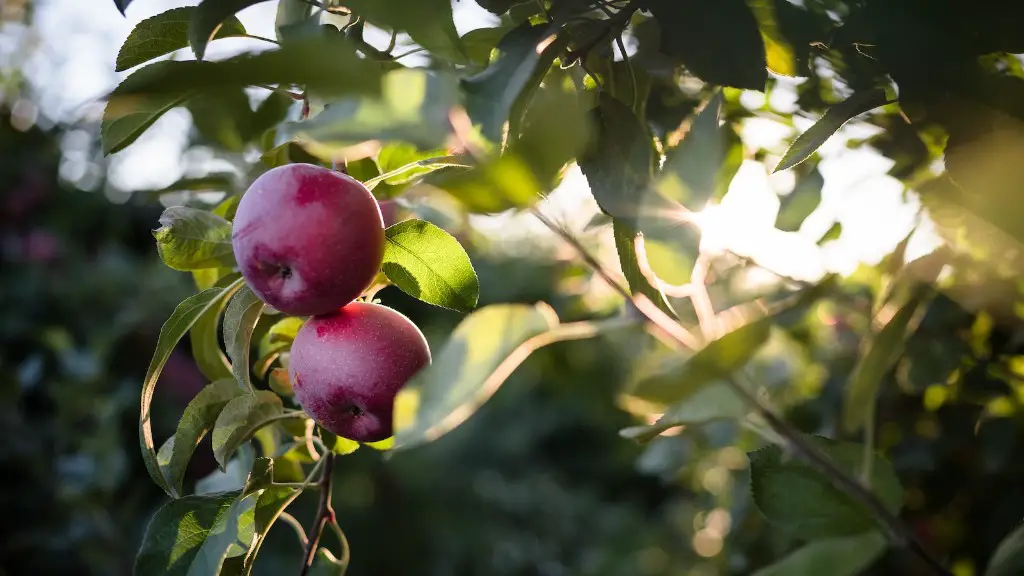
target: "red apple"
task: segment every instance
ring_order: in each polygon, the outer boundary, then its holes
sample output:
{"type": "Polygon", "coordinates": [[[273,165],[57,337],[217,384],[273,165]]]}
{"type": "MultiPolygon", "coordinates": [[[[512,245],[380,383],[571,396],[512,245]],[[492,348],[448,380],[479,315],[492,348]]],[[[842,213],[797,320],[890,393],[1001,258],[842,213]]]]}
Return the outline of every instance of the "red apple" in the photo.
{"type": "Polygon", "coordinates": [[[233,222],[232,244],[237,263],[248,285],[258,297],[271,306],[289,315],[302,316],[326,313],[341,308],[359,296],[373,281],[381,266],[384,248],[384,224],[378,203],[367,188],[348,175],[310,164],[288,164],[271,169],[257,178],[242,197],[233,222]]]}
{"type": "Polygon", "coordinates": [[[354,302],[333,313],[314,317],[304,323],[292,344],[289,367],[295,398],[303,408],[320,426],[339,436],[361,442],[379,441],[392,436],[394,400],[398,392],[414,375],[431,362],[430,350],[422,333],[409,319],[395,310],[376,304],[354,302]]]}

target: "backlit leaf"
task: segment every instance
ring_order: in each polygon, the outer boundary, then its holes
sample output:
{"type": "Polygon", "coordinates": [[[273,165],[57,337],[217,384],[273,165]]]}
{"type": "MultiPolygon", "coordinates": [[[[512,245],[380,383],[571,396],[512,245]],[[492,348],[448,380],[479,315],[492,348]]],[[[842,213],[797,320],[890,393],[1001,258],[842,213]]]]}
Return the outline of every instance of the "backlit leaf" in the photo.
{"type": "MultiPolygon", "coordinates": [[[[156,58],[188,46],[189,23],[196,11],[195,7],[187,6],[172,9],[143,20],[136,25],[122,45],[116,59],[115,71],[123,71],[156,58]]],[[[224,20],[213,39],[243,35],[247,32],[241,22],[234,15],[224,20]]]]}
{"type": "Polygon", "coordinates": [[[266,0],[202,0],[189,18],[188,39],[198,60],[203,60],[208,43],[218,35],[221,28],[232,19],[237,12],[266,0]]]}
{"type": "Polygon", "coordinates": [[[479,281],[468,255],[456,239],[442,229],[426,221],[411,219],[396,224],[386,229],[386,243],[382,270],[397,287],[407,294],[430,304],[465,312],[472,310],[476,305],[479,295],[479,281]]]}
{"type": "Polygon", "coordinates": [[[810,171],[800,175],[793,190],[786,196],[781,199],[779,210],[774,227],[782,231],[793,232],[799,230],[803,222],[821,204],[821,192],[824,185],[824,179],[819,170],[815,168],[810,171]]]}
{"type": "Polygon", "coordinates": [[[407,0],[347,0],[346,6],[369,23],[399,32],[407,32],[413,41],[436,55],[454,62],[464,62],[466,57],[453,21],[451,0],[418,0],[411,2],[407,0]]]}
{"type": "Polygon", "coordinates": [[[788,169],[806,160],[830,137],[852,118],[888,103],[886,91],[882,89],[872,89],[855,93],[844,101],[832,107],[810,128],[795,139],[774,171],[776,172],[788,169]]]}
{"type": "Polygon", "coordinates": [[[878,559],[887,547],[886,537],[879,531],[872,530],[861,534],[843,537],[815,539],[774,563],[755,572],[752,576],[818,576],[826,573],[832,576],[856,576],[860,574],[878,559]]]}
{"type": "Polygon", "coordinates": [[[190,89],[176,89],[169,87],[158,93],[130,95],[132,92],[162,76],[176,74],[178,69],[191,66],[188,62],[168,61],[159,61],[137,70],[122,81],[111,93],[104,109],[101,126],[101,138],[102,148],[105,155],[118,152],[132,143],[161,116],[169,110],[183,104],[189,96],[190,89]]]}
{"type": "Polygon", "coordinates": [[[243,286],[230,301],[225,312],[223,326],[224,339],[228,355],[231,360],[232,370],[238,386],[247,391],[253,390],[250,375],[250,368],[249,364],[251,337],[257,321],[262,313],[265,305],[247,286],[243,286]]]}
{"type": "Polygon", "coordinates": [[[231,241],[231,223],[209,211],[181,206],[175,206],[166,209],[160,217],[160,227],[153,232],[161,259],[171,268],[184,271],[207,268],[226,267],[230,268],[236,266],[231,241]]]}

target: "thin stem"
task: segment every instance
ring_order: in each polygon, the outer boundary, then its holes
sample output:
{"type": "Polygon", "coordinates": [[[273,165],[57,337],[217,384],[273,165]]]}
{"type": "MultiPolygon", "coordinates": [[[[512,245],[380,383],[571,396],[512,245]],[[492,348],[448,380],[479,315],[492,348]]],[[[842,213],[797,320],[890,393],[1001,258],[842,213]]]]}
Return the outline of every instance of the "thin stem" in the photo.
{"type": "Polygon", "coordinates": [[[301,545],[304,549],[308,544],[308,540],[304,532],[304,528],[296,518],[287,512],[283,512],[279,515],[279,519],[290,525],[294,530],[298,538],[301,545]]]}
{"type": "Polygon", "coordinates": [[[405,57],[425,50],[425,48],[421,47],[417,47],[399,55],[395,55],[390,58],[393,60],[398,60],[405,57]]]}
{"type": "Polygon", "coordinates": [[[253,85],[256,87],[279,93],[289,97],[294,100],[302,100],[305,98],[303,94],[294,92],[278,87],[267,85],[260,84],[258,85],[253,85]]]}
{"type": "Polygon", "coordinates": [[[317,514],[306,536],[307,540],[302,565],[298,576],[306,576],[312,565],[324,527],[329,523],[336,522],[335,514],[331,505],[332,485],[334,454],[329,452],[323,456],[324,465],[320,481],[321,491],[317,514]]]}
{"type": "Polygon", "coordinates": [[[387,47],[383,52],[390,54],[395,47],[397,36],[397,30],[392,30],[390,39],[387,47]]]}
{"type": "Polygon", "coordinates": [[[262,41],[278,45],[280,44],[277,40],[262,36],[245,33],[237,36],[262,41]]]}
{"type": "MultiPolygon", "coordinates": [[[[877,496],[837,467],[831,460],[806,441],[800,432],[779,417],[745,386],[740,384],[735,375],[724,379],[735,393],[748,404],[768,425],[770,429],[784,440],[783,447],[815,468],[841,489],[868,508],[882,524],[892,540],[905,546],[929,566],[936,575],[953,576],[942,564],[927,551],[900,519],[890,512],[877,496]]],[[[682,326],[660,309],[648,298],[642,294],[632,295],[616,281],[584,247],[567,233],[556,226],[534,207],[533,211],[546,225],[565,239],[576,251],[581,259],[597,272],[611,287],[631,301],[647,322],[657,327],[684,348],[692,348],[680,331],[682,326]]]]}

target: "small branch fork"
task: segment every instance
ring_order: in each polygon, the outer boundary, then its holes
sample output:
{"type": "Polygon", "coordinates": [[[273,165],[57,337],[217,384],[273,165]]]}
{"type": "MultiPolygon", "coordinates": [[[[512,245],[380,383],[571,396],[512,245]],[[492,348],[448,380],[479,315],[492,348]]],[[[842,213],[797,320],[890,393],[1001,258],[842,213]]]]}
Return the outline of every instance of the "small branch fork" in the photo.
{"type": "MultiPolygon", "coordinates": [[[[745,401],[784,442],[783,446],[792,454],[802,459],[871,511],[881,523],[893,541],[905,546],[936,574],[942,576],[954,576],[917,539],[907,526],[896,516],[867,488],[835,466],[833,462],[806,441],[796,429],[780,418],[747,387],[743,385],[734,377],[724,379],[733,391],[745,401]]],[[[556,224],[535,207],[531,211],[543,224],[560,237],[575,250],[580,258],[612,288],[630,302],[646,321],[680,348],[693,349],[693,338],[684,327],[661,310],[643,294],[632,295],[585,247],[564,228],[556,224]]]]}
{"type": "MultiPolygon", "coordinates": [[[[327,452],[323,457],[322,472],[318,483],[320,487],[320,496],[317,514],[305,537],[305,548],[302,566],[299,573],[300,576],[306,576],[314,561],[319,542],[324,529],[329,524],[336,525],[336,516],[331,504],[334,456],[333,452],[327,452]]],[[[347,557],[347,546],[343,546],[346,550],[343,556],[347,557]]]]}

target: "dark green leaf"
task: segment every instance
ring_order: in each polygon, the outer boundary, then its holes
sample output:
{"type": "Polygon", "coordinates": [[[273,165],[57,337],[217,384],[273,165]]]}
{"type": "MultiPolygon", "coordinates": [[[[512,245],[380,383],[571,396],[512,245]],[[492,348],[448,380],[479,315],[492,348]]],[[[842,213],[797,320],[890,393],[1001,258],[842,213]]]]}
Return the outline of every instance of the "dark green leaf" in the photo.
{"type": "Polygon", "coordinates": [[[202,137],[230,151],[240,152],[244,149],[251,131],[249,127],[253,119],[253,113],[248,96],[241,87],[196,95],[190,99],[187,106],[197,130],[202,137]]]}
{"type": "Polygon", "coordinates": [[[637,235],[629,225],[619,220],[613,220],[613,234],[621,268],[632,294],[643,294],[671,317],[677,317],[676,313],[668,302],[663,292],[658,288],[651,285],[641,271],[634,242],[637,235]]]}
{"type": "Polygon", "coordinates": [[[147,469],[152,479],[166,492],[173,497],[177,497],[177,491],[169,486],[160,468],[153,437],[150,417],[151,405],[156,384],[164,366],[178,342],[205,312],[222,302],[229,290],[218,288],[213,288],[191,296],[178,305],[161,329],[150,365],[143,383],[141,393],[139,429],[140,444],[147,469]]]}
{"type": "Polygon", "coordinates": [[[254,533],[255,539],[251,548],[251,552],[245,557],[242,574],[249,574],[258,552],[270,529],[282,513],[295,499],[301,492],[293,488],[280,486],[267,486],[258,497],[254,513],[254,533]]]}
{"type": "Polygon", "coordinates": [[[434,357],[432,364],[417,374],[396,400],[396,413],[404,400],[418,405],[414,420],[407,424],[396,421],[395,449],[412,447],[435,439],[462,423],[471,413],[490,397],[518,363],[525,359],[525,354],[513,355],[522,344],[554,327],[558,320],[546,305],[500,304],[481,308],[468,316],[457,326],[441,352],[434,357]]]}
{"type": "Polygon", "coordinates": [[[810,171],[799,176],[794,189],[786,196],[781,199],[780,206],[774,227],[782,231],[793,232],[798,230],[806,218],[821,204],[821,192],[824,185],[823,177],[818,169],[814,168],[810,171]]]}
{"type": "Polygon", "coordinates": [[[143,95],[154,97],[159,95],[165,99],[171,95],[181,96],[195,90],[210,91],[256,85],[279,84],[296,84],[305,86],[307,92],[321,98],[338,97],[354,94],[376,94],[380,92],[381,69],[376,63],[360,58],[352,44],[339,34],[317,33],[291,39],[278,49],[244,54],[218,61],[163,61],[152,64],[138,70],[117,88],[112,96],[131,102],[143,95]]]}
{"type": "Polygon", "coordinates": [[[882,89],[872,89],[855,93],[843,102],[831,107],[814,125],[798,137],[793,142],[774,171],[776,172],[790,168],[806,160],[830,137],[851,119],[861,114],[888,103],[886,91],[882,89]]]}
{"type": "Polygon", "coordinates": [[[251,534],[247,534],[244,525],[251,527],[255,499],[239,499],[237,491],[206,495],[193,495],[170,501],[159,510],[150,522],[143,539],[134,567],[134,574],[190,575],[218,574],[228,554],[244,552],[248,547],[251,534]]]}
{"type": "Polygon", "coordinates": [[[843,418],[844,428],[849,432],[855,432],[863,426],[869,413],[873,412],[878,391],[885,376],[891,370],[902,355],[905,343],[911,329],[911,323],[928,292],[922,287],[915,291],[910,300],[903,305],[871,340],[861,356],[845,389],[844,412],[843,418]]]}
{"type": "Polygon", "coordinates": [[[181,206],[175,206],[166,209],[159,219],[160,227],[153,232],[161,259],[169,268],[185,271],[197,269],[236,266],[231,241],[231,223],[209,211],[181,206]]]}
{"type": "Polygon", "coordinates": [[[114,3],[118,10],[124,15],[126,8],[130,5],[133,0],[114,0],[114,3]]]}
{"type": "Polygon", "coordinates": [[[202,439],[213,427],[221,411],[227,403],[242,394],[235,382],[229,379],[215,381],[203,388],[187,405],[177,427],[171,446],[171,451],[166,465],[161,467],[171,487],[180,493],[185,472],[195,448],[202,439]]]}
{"type": "Polygon", "coordinates": [[[274,462],[271,458],[262,456],[255,459],[253,465],[242,492],[242,496],[244,497],[269,487],[273,481],[273,466],[274,462]]]}
{"type": "Polygon", "coordinates": [[[765,48],[755,17],[743,0],[720,0],[711,3],[700,0],[650,0],[648,7],[662,29],[662,51],[679,59],[691,73],[709,83],[730,87],[764,90],[767,79],[765,48]]]}
{"type": "MultiPolygon", "coordinates": [[[[829,479],[799,460],[785,457],[780,446],[772,445],[749,454],[751,469],[751,489],[755,503],[769,521],[788,536],[809,540],[862,534],[875,529],[878,525],[872,513],[839,488],[829,479]]],[[[897,514],[902,505],[903,491],[890,463],[879,455],[875,455],[870,488],[893,514],[897,514]]],[[[809,437],[810,441],[841,470],[850,476],[857,477],[863,457],[863,445],[840,442],[819,437],[809,437]]]]}
{"type": "Polygon", "coordinates": [[[250,118],[248,126],[248,131],[244,136],[244,141],[258,141],[269,130],[275,127],[285,119],[290,109],[297,102],[292,97],[278,92],[271,92],[269,96],[259,104],[250,118]]]}
{"type": "Polygon", "coordinates": [[[190,66],[188,62],[160,61],[135,71],[119,84],[111,93],[104,109],[101,128],[101,136],[102,148],[105,155],[118,152],[132,143],[161,116],[169,110],[182,104],[188,99],[189,89],[172,89],[171,85],[160,93],[129,95],[135,90],[166,74],[171,75],[181,68],[190,66]]]}
{"type": "MultiPolygon", "coordinates": [[[[175,8],[141,21],[131,32],[121,47],[116,59],[115,70],[119,72],[188,46],[188,31],[190,19],[197,10],[194,6],[175,8]]],[[[243,35],[247,32],[241,22],[232,15],[219,27],[213,39],[243,35]]]]}
{"type": "Polygon", "coordinates": [[[414,42],[427,49],[433,54],[454,62],[464,62],[466,57],[453,21],[452,8],[450,0],[417,0],[411,2],[407,0],[347,0],[345,5],[369,23],[398,32],[407,32],[414,42]]]}
{"type": "Polygon", "coordinates": [[[1024,572],[1024,526],[1019,526],[1001,541],[992,555],[984,572],[984,576],[1014,576],[1024,572]]]}
{"type": "Polygon", "coordinates": [[[442,229],[426,221],[411,219],[390,226],[386,231],[386,242],[382,271],[399,289],[413,297],[434,305],[464,312],[470,311],[476,306],[479,296],[479,281],[468,255],[456,239],[442,229]]]}
{"type": "Polygon", "coordinates": [[[470,61],[475,63],[482,67],[486,67],[490,61],[492,53],[501,39],[508,31],[506,28],[481,28],[469,32],[462,37],[461,41],[465,51],[470,61]]]}
{"type": "MultiPolygon", "coordinates": [[[[233,379],[230,363],[221,348],[219,334],[219,320],[227,301],[237,289],[237,284],[216,306],[212,307],[197,320],[190,331],[191,348],[193,357],[204,376],[211,381],[223,379],[233,379]]],[[[222,279],[218,279],[215,284],[226,286],[238,278],[238,273],[230,273],[222,279]]]]}
{"type": "Polygon", "coordinates": [[[720,119],[723,97],[719,89],[707,102],[702,110],[694,119],[685,137],[679,145],[667,151],[666,158],[657,186],[659,193],[695,211],[703,209],[708,200],[719,195],[719,191],[726,190],[739,165],[727,162],[735,135],[729,123],[721,124],[720,119]]]}
{"type": "Polygon", "coordinates": [[[492,142],[499,144],[505,123],[509,120],[514,105],[524,92],[531,92],[540,82],[541,78],[559,50],[564,47],[562,43],[550,41],[554,30],[550,27],[524,24],[507,33],[497,45],[501,56],[483,72],[462,81],[462,88],[466,95],[467,110],[475,125],[480,125],[483,136],[492,142]]]}
{"type": "Polygon", "coordinates": [[[886,537],[880,532],[873,530],[857,535],[834,538],[815,539],[773,564],[757,571],[752,576],[819,576],[825,574],[832,576],[857,576],[874,563],[884,551],[887,545],[886,537]]]}
{"type": "Polygon", "coordinates": [[[225,405],[216,421],[212,436],[212,445],[215,457],[223,470],[228,460],[239,446],[250,439],[255,431],[279,417],[283,411],[282,400],[272,392],[264,390],[258,390],[251,394],[245,394],[232,400],[225,405]]]}
{"type": "Polygon", "coordinates": [[[220,29],[241,10],[266,0],[202,0],[190,18],[188,32],[188,39],[198,60],[202,60],[209,42],[218,34],[220,29]]]}
{"type": "Polygon", "coordinates": [[[237,383],[243,390],[252,391],[253,387],[250,378],[250,368],[249,363],[251,336],[257,321],[262,313],[265,305],[247,286],[243,286],[239,291],[230,301],[225,312],[223,326],[224,341],[232,364],[232,371],[237,383]]]}
{"type": "Polygon", "coordinates": [[[309,120],[284,124],[279,130],[285,139],[299,138],[313,154],[328,158],[336,156],[339,151],[366,140],[402,141],[426,148],[442,146],[450,132],[449,110],[458,103],[458,91],[455,79],[448,75],[430,72],[423,69],[406,69],[402,68],[388,73],[383,80],[383,91],[380,98],[348,98],[330,103],[327,108],[309,120]]]}
{"type": "Polygon", "coordinates": [[[529,2],[529,0],[476,0],[477,4],[486,10],[496,15],[501,15],[506,13],[513,7],[519,4],[523,4],[529,2]]]}

